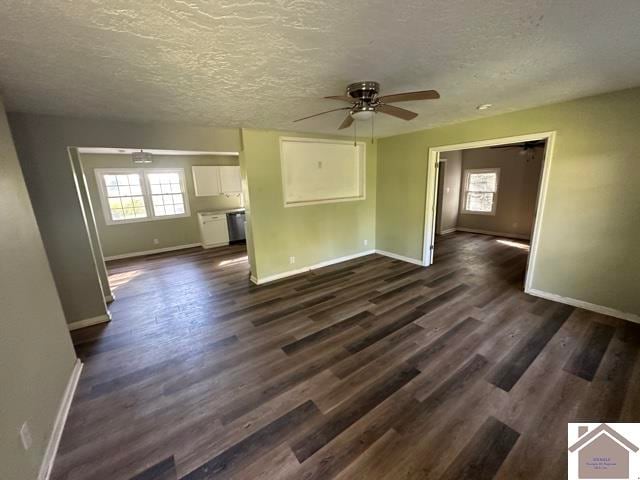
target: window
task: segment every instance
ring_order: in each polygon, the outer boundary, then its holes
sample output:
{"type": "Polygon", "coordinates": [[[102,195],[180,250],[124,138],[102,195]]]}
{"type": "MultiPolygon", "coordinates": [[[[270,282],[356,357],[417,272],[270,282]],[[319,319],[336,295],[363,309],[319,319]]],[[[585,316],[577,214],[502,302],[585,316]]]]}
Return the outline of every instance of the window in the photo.
{"type": "Polygon", "coordinates": [[[155,216],[165,216],[185,214],[185,202],[180,175],[176,172],[166,172],[164,173],[148,173],[147,177],[150,187],[154,213],[155,216]]]}
{"type": "Polygon", "coordinates": [[[109,225],[188,216],[189,212],[183,169],[132,169],[99,169],[95,171],[101,197],[101,201],[106,221],[109,225]]]}
{"type": "Polygon", "coordinates": [[[480,214],[489,215],[495,215],[496,210],[498,186],[500,169],[473,169],[465,170],[462,209],[462,213],[480,214]]]}

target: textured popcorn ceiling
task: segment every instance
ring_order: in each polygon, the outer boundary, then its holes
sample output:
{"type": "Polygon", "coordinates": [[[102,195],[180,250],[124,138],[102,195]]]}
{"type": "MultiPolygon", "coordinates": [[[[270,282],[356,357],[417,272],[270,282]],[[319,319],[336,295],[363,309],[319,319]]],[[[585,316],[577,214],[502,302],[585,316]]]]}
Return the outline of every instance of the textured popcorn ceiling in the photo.
{"type": "Polygon", "coordinates": [[[343,105],[319,97],[342,93],[348,82],[373,79],[382,83],[383,93],[435,88],[441,92],[442,100],[403,104],[421,115],[411,123],[377,114],[376,134],[389,135],[640,85],[640,5],[637,0],[408,0],[346,0],[326,2],[309,0],[239,1],[111,0],[90,1],[34,0],[0,0],[0,86],[9,110],[139,120],[165,121],[336,133],[342,112],[293,125],[295,118],[343,105]],[[491,103],[496,107],[486,112],[475,111],[476,104],[491,103]]]}

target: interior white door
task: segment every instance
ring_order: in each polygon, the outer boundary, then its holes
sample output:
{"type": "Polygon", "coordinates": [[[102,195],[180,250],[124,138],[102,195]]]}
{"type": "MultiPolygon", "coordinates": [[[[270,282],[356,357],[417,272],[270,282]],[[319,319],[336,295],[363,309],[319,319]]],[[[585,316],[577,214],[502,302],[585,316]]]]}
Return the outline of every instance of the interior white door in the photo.
{"type": "Polygon", "coordinates": [[[221,193],[230,193],[232,194],[241,193],[242,188],[241,184],[240,167],[238,166],[220,166],[219,169],[220,187],[221,193]]]}
{"type": "Polygon", "coordinates": [[[194,183],[195,196],[208,196],[221,195],[220,175],[219,171],[220,167],[216,166],[193,166],[192,171],[194,183]]]}

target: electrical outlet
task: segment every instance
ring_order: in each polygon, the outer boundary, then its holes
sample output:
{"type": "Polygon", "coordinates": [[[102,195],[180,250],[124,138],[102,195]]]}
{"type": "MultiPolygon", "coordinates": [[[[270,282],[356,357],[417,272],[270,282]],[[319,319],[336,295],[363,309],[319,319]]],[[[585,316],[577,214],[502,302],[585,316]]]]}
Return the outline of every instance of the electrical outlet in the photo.
{"type": "Polygon", "coordinates": [[[295,256],[290,256],[289,258],[289,262],[290,264],[294,264],[295,262],[295,256]]]}
{"type": "Polygon", "coordinates": [[[368,245],[368,239],[364,239],[363,241],[365,247],[366,246],[368,245]]]}
{"type": "Polygon", "coordinates": [[[33,442],[32,437],[29,426],[27,422],[24,422],[19,431],[23,447],[25,450],[29,450],[31,447],[33,442]]]}
{"type": "Polygon", "coordinates": [[[159,239],[155,238],[154,237],[153,242],[155,245],[159,245],[160,242],[159,239]]]}

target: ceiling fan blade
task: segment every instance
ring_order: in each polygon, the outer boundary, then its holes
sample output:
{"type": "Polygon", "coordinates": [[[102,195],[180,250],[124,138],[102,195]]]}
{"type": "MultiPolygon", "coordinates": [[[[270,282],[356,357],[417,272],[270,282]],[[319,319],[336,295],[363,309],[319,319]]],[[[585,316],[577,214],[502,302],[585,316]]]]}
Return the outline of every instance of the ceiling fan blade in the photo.
{"type": "Polygon", "coordinates": [[[427,90],[425,91],[407,92],[398,94],[386,95],[379,98],[379,101],[383,103],[391,103],[408,101],[427,100],[437,99],[441,97],[436,90],[427,90]]]}
{"type": "Polygon", "coordinates": [[[339,130],[342,129],[348,128],[353,122],[354,121],[352,116],[349,113],[338,128],[339,130]]]}
{"type": "Polygon", "coordinates": [[[329,99],[343,101],[350,103],[355,103],[355,99],[353,97],[346,95],[340,95],[338,96],[329,96],[323,97],[325,99],[329,99]]]}
{"type": "Polygon", "coordinates": [[[411,120],[418,116],[418,114],[414,112],[398,107],[390,105],[383,104],[376,107],[376,111],[384,113],[404,120],[411,120]]]}
{"type": "Polygon", "coordinates": [[[343,108],[338,108],[323,112],[312,115],[295,120],[293,122],[297,122],[311,118],[329,113],[337,111],[348,110],[350,110],[350,107],[341,107],[343,108]]]}

